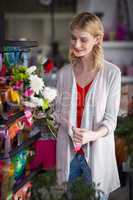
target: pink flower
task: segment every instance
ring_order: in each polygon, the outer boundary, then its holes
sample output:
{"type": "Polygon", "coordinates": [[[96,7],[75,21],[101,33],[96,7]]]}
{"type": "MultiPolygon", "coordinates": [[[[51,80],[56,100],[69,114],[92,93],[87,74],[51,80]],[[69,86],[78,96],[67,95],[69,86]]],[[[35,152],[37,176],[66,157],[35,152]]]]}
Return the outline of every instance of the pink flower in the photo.
{"type": "Polygon", "coordinates": [[[23,81],[17,81],[14,87],[13,88],[17,90],[18,90],[23,88],[23,81]]]}
{"type": "Polygon", "coordinates": [[[24,113],[25,115],[21,118],[20,122],[24,123],[24,125],[28,127],[32,127],[33,122],[32,119],[32,113],[31,109],[27,108],[26,107],[24,113]]]}
{"type": "Polygon", "coordinates": [[[30,88],[29,87],[26,91],[25,89],[24,96],[29,97],[33,95],[33,90],[30,88]]]}

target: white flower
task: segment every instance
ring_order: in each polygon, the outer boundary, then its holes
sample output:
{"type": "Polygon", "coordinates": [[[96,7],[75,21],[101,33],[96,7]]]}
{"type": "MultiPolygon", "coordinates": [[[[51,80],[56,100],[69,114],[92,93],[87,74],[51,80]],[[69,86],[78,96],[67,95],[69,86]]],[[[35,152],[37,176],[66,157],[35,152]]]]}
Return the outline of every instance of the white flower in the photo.
{"type": "Polygon", "coordinates": [[[26,71],[26,73],[30,75],[35,71],[36,71],[37,67],[36,69],[36,66],[33,66],[29,67],[26,71]]]}
{"type": "Polygon", "coordinates": [[[43,104],[43,99],[41,98],[36,97],[32,96],[31,98],[31,102],[37,106],[35,107],[41,107],[43,104]]]}
{"type": "Polygon", "coordinates": [[[23,103],[26,107],[35,108],[36,106],[36,104],[32,102],[28,101],[24,101],[23,103]]]}
{"type": "Polygon", "coordinates": [[[30,75],[29,80],[30,78],[30,86],[33,91],[38,95],[40,91],[41,92],[42,92],[45,86],[42,78],[41,78],[36,75],[30,75]]]}
{"type": "Polygon", "coordinates": [[[30,101],[24,101],[23,104],[27,107],[34,108],[43,106],[43,99],[41,98],[36,97],[32,96],[30,99],[30,101]]]}
{"type": "Polygon", "coordinates": [[[47,87],[46,86],[43,92],[43,95],[45,99],[48,99],[49,103],[53,101],[57,95],[57,90],[53,88],[47,87]]]}

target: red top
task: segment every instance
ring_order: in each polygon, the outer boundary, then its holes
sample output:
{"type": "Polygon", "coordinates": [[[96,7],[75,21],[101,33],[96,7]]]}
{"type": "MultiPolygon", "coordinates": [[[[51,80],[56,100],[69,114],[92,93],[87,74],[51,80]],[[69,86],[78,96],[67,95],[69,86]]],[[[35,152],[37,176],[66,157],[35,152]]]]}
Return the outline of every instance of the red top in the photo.
{"type": "MultiPolygon", "coordinates": [[[[86,95],[89,90],[92,83],[92,81],[83,88],[81,86],[77,84],[77,127],[80,128],[81,124],[82,117],[85,104],[85,101],[86,95]]],[[[83,154],[84,154],[82,147],[78,152],[78,153],[83,154]]]]}

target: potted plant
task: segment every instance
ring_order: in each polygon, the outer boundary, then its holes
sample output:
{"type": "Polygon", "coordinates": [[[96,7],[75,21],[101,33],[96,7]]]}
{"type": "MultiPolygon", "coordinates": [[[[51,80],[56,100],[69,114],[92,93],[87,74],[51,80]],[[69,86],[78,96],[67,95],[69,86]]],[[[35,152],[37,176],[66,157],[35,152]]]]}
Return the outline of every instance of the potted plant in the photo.
{"type": "Polygon", "coordinates": [[[43,172],[36,177],[33,178],[32,182],[31,199],[34,200],[38,199],[39,200],[44,200],[42,199],[49,200],[91,200],[100,200],[100,196],[104,193],[102,191],[98,189],[98,185],[96,186],[93,182],[93,184],[89,186],[84,182],[82,178],[80,178],[72,184],[71,185],[67,191],[66,187],[68,185],[64,183],[62,186],[62,187],[57,186],[56,183],[56,173],[53,169],[53,171],[48,171],[43,173],[43,172]]]}
{"type": "Polygon", "coordinates": [[[116,150],[116,153],[118,164],[121,164],[127,160],[129,161],[130,159],[129,166],[131,168],[133,168],[133,117],[132,115],[128,115],[126,116],[122,116],[118,117],[118,121],[116,130],[115,131],[116,150]]]}

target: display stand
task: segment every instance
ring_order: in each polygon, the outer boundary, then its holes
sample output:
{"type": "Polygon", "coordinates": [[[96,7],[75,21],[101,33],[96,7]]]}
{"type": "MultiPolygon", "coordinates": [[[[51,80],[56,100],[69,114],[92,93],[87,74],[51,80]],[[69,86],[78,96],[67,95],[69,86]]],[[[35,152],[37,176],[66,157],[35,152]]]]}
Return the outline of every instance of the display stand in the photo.
{"type": "MultiPolygon", "coordinates": [[[[5,96],[5,92],[9,85],[7,80],[7,83],[3,82],[0,82],[0,94],[1,102],[0,106],[3,106],[0,111],[0,200],[10,200],[14,199],[14,195],[34,177],[42,168],[37,168],[31,172],[28,165],[29,160],[30,156],[30,150],[35,141],[36,141],[41,137],[41,133],[39,129],[33,125],[33,126],[25,131],[24,129],[20,130],[16,130],[15,125],[25,117],[24,108],[20,106],[15,107],[7,104],[5,96]],[[11,131],[16,131],[14,136],[10,135],[11,131]],[[22,166],[22,162],[25,162],[22,166]]],[[[38,43],[34,41],[3,41],[0,46],[0,52],[3,58],[5,53],[12,53],[21,52],[19,53],[25,52],[29,53],[31,48],[38,46],[38,43]]],[[[26,193],[31,186],[31,185],[26,189],[26,193]]],[[[18,200],[23,198],[18,196],[18,200]]],[[[0,77],[2,79],[7,77],[0,77]]],[[[15,196],[15,200],[17,199],[15,196]]]]}

